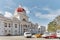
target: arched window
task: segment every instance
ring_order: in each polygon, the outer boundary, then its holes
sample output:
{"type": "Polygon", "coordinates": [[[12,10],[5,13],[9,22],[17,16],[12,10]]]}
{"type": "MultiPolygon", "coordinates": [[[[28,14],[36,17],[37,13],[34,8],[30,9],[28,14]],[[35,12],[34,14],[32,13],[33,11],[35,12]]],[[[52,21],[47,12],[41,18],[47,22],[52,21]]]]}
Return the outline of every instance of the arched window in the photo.
{"type": "Polygon", "coordinates": [[[23,19],[23,21],[26,21],[26,19],[23,19]]]}

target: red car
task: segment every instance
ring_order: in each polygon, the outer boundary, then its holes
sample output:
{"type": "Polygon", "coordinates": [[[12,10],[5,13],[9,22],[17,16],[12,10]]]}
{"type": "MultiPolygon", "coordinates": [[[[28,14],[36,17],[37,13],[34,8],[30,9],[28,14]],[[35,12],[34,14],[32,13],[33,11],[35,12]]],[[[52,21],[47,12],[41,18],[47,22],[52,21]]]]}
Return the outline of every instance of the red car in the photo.
{"type": "Polygon", "coordinates": [[[57,38],[56,34],[52,34],[48,37],[51,38],[57,38]]]}
{"type": "Polygon", "coordinates": [[[52,34],[50,35],[46,35],[44,36],[43,34],[43,38],[57,38],[56,34],[52,34]]]}

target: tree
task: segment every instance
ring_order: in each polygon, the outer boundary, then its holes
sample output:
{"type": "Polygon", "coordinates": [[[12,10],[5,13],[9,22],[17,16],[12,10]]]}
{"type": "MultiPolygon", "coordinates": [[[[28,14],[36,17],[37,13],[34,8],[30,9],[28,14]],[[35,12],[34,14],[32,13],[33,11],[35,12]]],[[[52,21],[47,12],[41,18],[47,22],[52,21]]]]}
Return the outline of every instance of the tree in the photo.
{"type": "Polygon", "coordinates": [[[56,17],[53,21],[48,24],[48,29],[46,29],[50,32],[53,32],[57,30],[60,30],[60,15],[56,17]]]}
{"type": "Polygon", "coordinates": [[[56,29],[56,25],[57,25],[55,21],[53,21],[48,24],[48,29],[46,29],[50,32],[55,32],[57,28],[56,29]]]}

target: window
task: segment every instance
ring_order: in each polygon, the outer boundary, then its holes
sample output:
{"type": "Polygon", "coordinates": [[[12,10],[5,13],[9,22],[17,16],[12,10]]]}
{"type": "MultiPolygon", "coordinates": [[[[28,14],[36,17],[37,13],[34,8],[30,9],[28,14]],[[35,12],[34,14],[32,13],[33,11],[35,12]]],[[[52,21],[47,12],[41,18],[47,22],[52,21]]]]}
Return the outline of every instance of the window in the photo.
{"type": "Polygon", "coordinates": [[[23,21],[26,21],[24,18],[23,21]]]}
{"type": "Polygon", "coordinates": [[[4,31],[7,32],[7,30],[4,31]]]}
{"type": "Polygon", "coordinates": [[[30,25],[27,26],[30,27],[30,25]]]}
{"type": "Polygon", "coordinates": [[[11,27],[10,24],[9,22],[9,27],[11,27]]]}
{"type": "Polygon", "coordinates": [[[28,29],[24,29],[24,32],[28,31],[26,30],[28,29]]]}
{"type": "Polygon", "coordinates": [[[15,33],[17,33],[17,30],[15,30],[15,33]]]}
{"type": "Polygon", "coordinates": [[[17,28],[17,24],[15,24],[15,28],[17,28]]]}
{"type": "Polygon", "coordinates": [[[25,33],[28,34],[32,34],[30,33],[25,33]]]}
{"type": "Polygon", "coordinates": [[[22,25],[25,27],[27,27],[27,25],[22,25]]]}
{"type": "Polygon", "coordinates": [[[10,30],[9,31],[10,33],[10,30]]]}
{"type": "Polygon", "coordinates": [[[7,23],[4,23],[4,26],[7,27],[7,23]]]}
{"type": "Polygon", "coordinates": [[[24,31],[25,33],[25,28],[24,31]]]}

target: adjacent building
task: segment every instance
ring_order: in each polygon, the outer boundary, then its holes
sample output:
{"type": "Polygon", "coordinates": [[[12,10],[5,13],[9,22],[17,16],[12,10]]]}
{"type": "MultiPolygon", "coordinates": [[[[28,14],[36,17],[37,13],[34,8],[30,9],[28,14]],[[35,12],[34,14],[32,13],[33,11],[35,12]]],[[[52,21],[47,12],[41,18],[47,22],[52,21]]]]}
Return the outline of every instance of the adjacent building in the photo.
{"type": "Polygon", "coordinates": [[[40,26],[38,29],[38,33],[43,34],[44,34],[45,31],[46,33],[46,27],[44,26],[40,26]]]}

